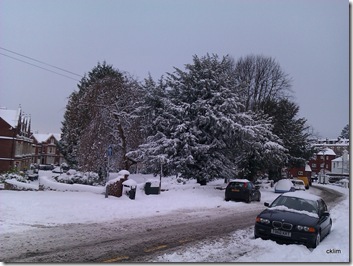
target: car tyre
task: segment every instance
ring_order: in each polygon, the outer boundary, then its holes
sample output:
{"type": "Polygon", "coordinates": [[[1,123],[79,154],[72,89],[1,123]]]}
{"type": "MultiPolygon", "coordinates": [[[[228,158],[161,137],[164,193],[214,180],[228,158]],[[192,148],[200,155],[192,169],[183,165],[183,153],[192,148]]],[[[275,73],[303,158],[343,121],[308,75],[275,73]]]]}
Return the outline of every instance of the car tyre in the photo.
{"type": "Polygon", "coordinates": [[[250,203],[251,201],[251,194],[249,194],[246,200],[246,203],[250,203]]]}
{"type": "Polygon", "coordinates": [[[330,227],[327,233],[328,236],[331,232],[332,226],[332,219],[330,219],[330,227]]]}
{"type": "Polygon", "coordinates": [[[320,244],[321,240],[321,234],[319,231],[316,235],[316,236],[310,247],[311,248],[315,248],[320,244]]]}
{"type": "Polygon", "coordinates": [[[225,198],[225,201],[229,202],[227,201],[231,200],[229,198],[225,198]]]}

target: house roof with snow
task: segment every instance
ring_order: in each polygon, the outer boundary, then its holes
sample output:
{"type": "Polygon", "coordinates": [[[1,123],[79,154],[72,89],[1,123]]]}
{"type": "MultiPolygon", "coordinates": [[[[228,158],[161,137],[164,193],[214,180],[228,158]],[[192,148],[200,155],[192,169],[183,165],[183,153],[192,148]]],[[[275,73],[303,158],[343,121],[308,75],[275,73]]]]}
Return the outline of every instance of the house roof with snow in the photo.
{"type": "Polygon", "coordinates": [[[307,164],[305,166],[305,172],[311,172],[312,171],[311,167],[307,164]]]}
{"type": "Polygon", "coordinates": [[[20,114],[21,110],[20,108],[17,110],[9,110],[5,108],[0,108],[0,117],[7,123],[12,127],[15,128],[17,127],[20,114]]]}
{"type": "MultiPolygon", "coordinates": [[[[339,157],[331,161],[332,162],[339,162],[343,161],[343,156],[342,156],[340,157],[339,157]]],[[[349,163],[349,155],[347,155],[347,160],[349,163]]]]}
{"type": "Polygon", "coordinates": [[[33,136],[38,143],[46,142],[52,135],[58,142],[61,139],[60,134],[54,133],[41,134],[35,133],[37,134],[33,134],[33,136]]]}
{"type": "Polygon", "coordinates": [[[336,154],[332,149],[328,148],[325,149],[317,153],[317,155],[331,155],[335,156],[336,154]]]}

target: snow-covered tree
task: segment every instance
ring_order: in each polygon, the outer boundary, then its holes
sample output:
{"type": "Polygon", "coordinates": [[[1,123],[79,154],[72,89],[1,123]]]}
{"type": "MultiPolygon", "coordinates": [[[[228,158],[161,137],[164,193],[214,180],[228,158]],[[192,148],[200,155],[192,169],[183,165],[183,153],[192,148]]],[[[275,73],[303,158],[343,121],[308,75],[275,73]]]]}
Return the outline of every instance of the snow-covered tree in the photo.
{"type": "Polygon", "coordinates": [[[63,155],[68,164],[72,167],[77,167],[77,147],[79,140],[80,132],[79,127],[80,123],[80,119],[76,108],[79,99],[77,92],[73,92],[70,96],[69,99],[64,116],[64,119],[62,123],[62,129],[61,139],[59,143],[58,143],[60,151],[63,155]]]}
{"type": "MultiPolygon", "coordinates": [[[[126,154],[130,148],[136,148],[140,143],[139,119],[134,114],[136,106],[141,95],[139,85],[134,79],[123,73],[104,63],[103,65],[99,64],[87,75],[90,78],[84,77],[79,85],[79,91],[72,94],[72,98],[76,101],[69,101],[63,124],[63,131],[64,139],[70,140],[73,131],[75,134],[67,148],[71,147],[76,152],[70,154],[69,149],[67,154],[75,158],[79,167],[85,170],[100,171],[106,168],[107,159],[106,155],[108,147],[112,147],[113,151],[113,156],[110,161],[111,168],[116,169],[128,169],[130,165],[126,157],[126,154]]],[[[69,144],[68,140],[64,145],[69,144]]]]}
{"type": "Polygon", "coordinates": [[[350,131],[349,124],[347,124],[342,130],[340,136],[342,138],[344,138],[349,139],[350,131]]]}
{"type": "Polygon", "coordinates": [[[149,104],[155,112],[152,116],[152,126],[145,144],[141,145],[139,150],[130,154],[143,159],[145,165],[150,166],[156,174],[161,166],[166,169],[180,173],[183,177],[210,180],[214,178],[232,178],[241,170],[238,166],[249,158],[244,154],[253,148],[255,142],[259,143],[262,155],[277,156],[285,159],[284,150],[277,138],[271,134],[271,125],[263,120],[259,121],[255,120],[253,114],[242,112],[244,108],[236,91],[237,82],[234,75],[233,62],[229,57],[220,58],[216,55],[207,55],[203,57],[194,56],[193,63],[185,66],[186,71],[176,68],[173,74],[168,73],[164,86],[159,85],[149,82],[151,95],[160,95],[156,98],[150,97],[149,104]]]}
{"type": "Polygon", "coordinates": [[[85,97],[92,85],[99,80],[109,76],[112,77],[118,77],[119,75],[112,66],[106,64],[104,61],[103,64],[99,63],[89,72],[81,80],[77,85],[79,91],[75,91],[70,95],[62,123],[62,134],[60,144],[60,149],[66,160],[70,165],[72,167],[76,167],[78,163],[78,156],[77,152],[81,137],[91,121],[93,116],[92,111],[96,110],[94,103],[94,99],[87,100],[85,97]]]}
{"type": "Polygon", "coordinates": [[[288,151],[288,161],[286,165],[288,167],[305,167],[305,162],[309,160],[313,154],[312,148],[308,139],[309,135],[308,131],[308,127],[306,124],[306,119],[302,118],[298,118],[299,106],[287,99],[282,99],[278,100],[268,100],[263,105],[264,112],[272,118],[273,129],[273,133],[280,137],[283,141],[283,145],[288,151]]]}
{"type": "MultiPolygon", "coordinates": [[[[144,163],[145,171],[155,173],[155,174],[160,173],[161,167],[163,170],[163,174],[167,175],[175,173],[175,168],[176,166],[169,161],[165,152],[169,152],[164,147],[167,136],[171,136],[172,130],[170,124],[175,122],[177,119],[173,113],[172,108],[173,105],[169,99],[167,94],[165,81],[162,78],[156,83],[149,74],[149,76],[142,85],[144,94],[143,101],[136,110],[141,122],[141,134],[145,144],[141,145],[139,149],[128,153],[128,157],[138,161],[144,161],[149,163],[144,163]]],[[[170,151],[167,156],[171,156],[174,152],[170,151]]]]}

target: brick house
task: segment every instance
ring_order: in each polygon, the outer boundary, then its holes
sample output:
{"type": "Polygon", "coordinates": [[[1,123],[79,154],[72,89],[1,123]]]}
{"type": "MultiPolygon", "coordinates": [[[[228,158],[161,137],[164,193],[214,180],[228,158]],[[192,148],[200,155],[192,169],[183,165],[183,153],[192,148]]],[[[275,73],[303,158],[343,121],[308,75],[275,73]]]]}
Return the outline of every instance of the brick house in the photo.
{"type": "Polygon", "coordinates": [[[22,170],[30,169],[29,168],[32,161],[33,152],[32,142],[34,141],[30,138],[31,132],[31,121],[29,116],[23,114],[21,107],[16,110],[9,110],[4,108],[0,108],[0,173],[9,171],[13,169],[22,170]]]}
{"type": "Polygon", "coordinates": [[[321,173],[330,173],[332,170],[332,161],[336,158],[336,154],[332,149],[328,148],[323,149],[313,156],[313,158],[309,160],[309,164],[312,170],[313,175],[321,173]]]}
{"type": "Polygon", "coordinates": [[[33,163],[42,164],[48,164],[59,165],[64,162],[63,156],[61,154],[57,146],[57,144],[60,140],[60,134],[48,133],[50,134],[33,134],[31,137],[33,141],[34,153],[33,159],[33,163]]]}
{"type": "Polygon", "coordinates": [[[289,178],[306,177],[310,180],[312,175],[312,170],[309,164],[306,164],[304,167],[294,168],[289,169],[289,178]]]}

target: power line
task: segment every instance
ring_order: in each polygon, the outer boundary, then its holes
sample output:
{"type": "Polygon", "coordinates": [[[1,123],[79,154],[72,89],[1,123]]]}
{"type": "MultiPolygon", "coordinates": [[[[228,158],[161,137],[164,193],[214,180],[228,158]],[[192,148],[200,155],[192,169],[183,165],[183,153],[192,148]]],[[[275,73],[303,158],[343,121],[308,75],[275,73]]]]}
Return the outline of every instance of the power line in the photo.
{"type": "MultiPolygon", "coordinates": [[[[22,54],[16,52],[2,47],[0,47],[0,49],[1,49],[8,52],[15,54],[34,61],[45,65],[62,71],[79,77],[82,78],[82,75],[80,75],[71,71],[69,71],[65,69],[55,66],[39,60],[22,54]]],[[[19,61],[21,61],[20,59],[19,61]]]]}
{"type": "Polygon", "coordinates": [[[79,80],[68,76],[51,70],[34,64],[28,62],[11,56],[1,53],[0,54],[1,55],[2,55],[10,58],[27,64],[41,69],[45,70],[49,72],[54,73],[61,76],[77,81],[81,81],[79,80]]]}

